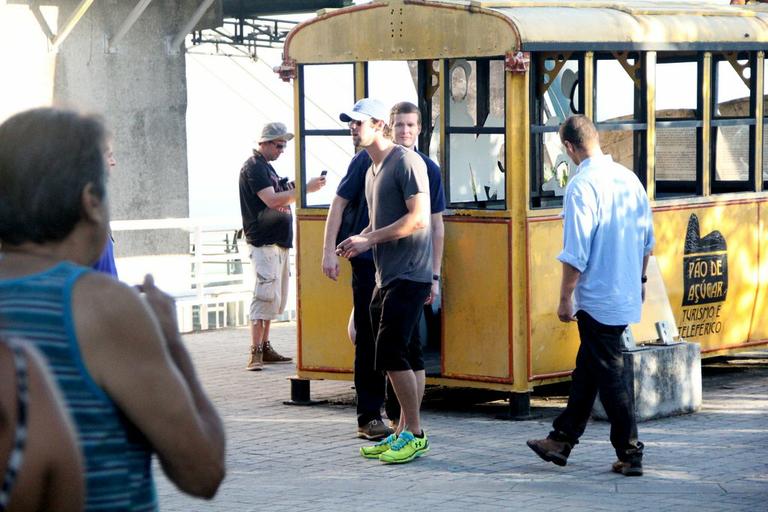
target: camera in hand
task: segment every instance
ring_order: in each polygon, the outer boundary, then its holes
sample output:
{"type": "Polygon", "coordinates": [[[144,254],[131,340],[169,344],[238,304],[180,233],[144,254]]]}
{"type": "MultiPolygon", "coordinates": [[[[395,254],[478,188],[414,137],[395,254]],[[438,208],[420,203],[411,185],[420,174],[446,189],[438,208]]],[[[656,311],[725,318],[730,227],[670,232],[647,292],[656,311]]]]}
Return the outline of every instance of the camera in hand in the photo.
{"type": "Polygon", "coordinates": [[[295,188],[295,183],[292,181],[289,182],[289,179],[286,177],[284,177],[279,179],[279,187],[282,189],[287,190],[291,190],[295,188]]]}

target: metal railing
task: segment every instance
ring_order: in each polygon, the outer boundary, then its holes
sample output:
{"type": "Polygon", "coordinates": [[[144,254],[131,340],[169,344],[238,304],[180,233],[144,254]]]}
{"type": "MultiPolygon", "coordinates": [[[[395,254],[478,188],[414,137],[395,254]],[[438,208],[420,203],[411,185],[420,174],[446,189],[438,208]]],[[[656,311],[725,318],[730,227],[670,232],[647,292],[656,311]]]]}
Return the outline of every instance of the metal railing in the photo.
{"type": "MultiPolygon", "coordinates": [[[[236,235],[241,225],[240,218],[207,218],[201,219],[169,218],[163,219],[114,221],[110,225],[115,235],[119,254],[119,233],[126,231],[160,230],[177,229],[189,232],[189,252],[184,254],[125,258],[117,258],[117,264],[121,279],[127,282],[139,282],[145,273],[153,273],[157,283],[175,298],[179,328],[183,332],[249,325],[248,315],[254,282],[247,246],[244,240],[238,240],[236,235]]],[[[295,320],[295,283],[291,282],[288,307],[281,320],[295,320]]],[[[294,254],[290,252],[290,265],[294,266],[294,254]]]]}

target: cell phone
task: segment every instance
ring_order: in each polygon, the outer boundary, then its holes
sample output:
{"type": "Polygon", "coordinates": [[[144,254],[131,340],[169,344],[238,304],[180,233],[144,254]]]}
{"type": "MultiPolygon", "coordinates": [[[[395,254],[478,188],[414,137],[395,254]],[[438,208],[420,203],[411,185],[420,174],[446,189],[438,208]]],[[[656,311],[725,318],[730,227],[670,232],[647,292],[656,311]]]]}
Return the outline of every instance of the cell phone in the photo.
{"type": "Polygon", "coordinates": [[[325,176],[328,172],[327,170],[322,170],[320,176],[325,176]]]}

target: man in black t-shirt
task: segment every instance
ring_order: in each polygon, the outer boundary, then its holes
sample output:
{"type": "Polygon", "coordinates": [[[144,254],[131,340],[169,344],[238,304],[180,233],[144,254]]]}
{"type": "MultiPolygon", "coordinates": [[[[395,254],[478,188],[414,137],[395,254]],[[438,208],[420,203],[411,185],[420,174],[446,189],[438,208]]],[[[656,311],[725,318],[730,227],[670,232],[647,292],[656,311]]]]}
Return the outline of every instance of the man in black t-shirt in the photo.
{"type": "MultiPolygon", "coordinates": [[[[293,234],[290,204],[296,201],[295,183],[279,177],[270,162],[276,160],[283,152],[287,144],[294,136],[283,123],[273,122],[265,125],[253,155],[244,163],[239,176],[240,204],[244,231],[256,280],[253,297],[250,308],[251,330],[251,347],[247,370],[262,370],[262,363],[275,363],[290,362],[291,358],[280,355],[271,346],[268,339],[271,320],[276,318],[284,312],[287,299],[289,274],[288,251],[292,246],[293,234]]],[[[325,176],[309,179],[306,188],[307,192],[314,192],[325,186],[325,176]]]]}

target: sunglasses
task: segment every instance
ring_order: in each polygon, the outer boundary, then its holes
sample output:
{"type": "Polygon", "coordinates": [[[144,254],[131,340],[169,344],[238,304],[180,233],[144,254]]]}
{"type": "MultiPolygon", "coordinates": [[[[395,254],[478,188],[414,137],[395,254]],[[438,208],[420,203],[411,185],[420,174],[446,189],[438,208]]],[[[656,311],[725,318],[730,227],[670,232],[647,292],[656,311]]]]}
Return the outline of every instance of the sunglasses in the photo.
{"type": "Polygon", "coordinates": [[[279,150],[284,150],[287,144],[285,143],[280,143],[272,141],[270,142],[279,150]]]}
{"type": "Polygon", "coordinates": [[[363,125],[364,121],[356,120],[351,120],[347,123],[350,128],[359,127],[363,125]]]}

